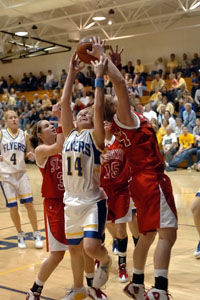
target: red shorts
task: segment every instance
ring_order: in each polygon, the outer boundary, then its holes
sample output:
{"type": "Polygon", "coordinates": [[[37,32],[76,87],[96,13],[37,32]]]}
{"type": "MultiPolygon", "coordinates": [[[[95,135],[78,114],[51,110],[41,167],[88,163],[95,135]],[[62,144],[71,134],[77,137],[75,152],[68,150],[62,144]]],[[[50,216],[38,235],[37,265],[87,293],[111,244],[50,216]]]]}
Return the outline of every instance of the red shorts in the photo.
{"type": "Polygon", "coordinates": [[[111,221],[117,223],[121,223],[130,222],[132,218],[131,208],[130,201],[130,195],[129,190],[127,185],[121,187],[117,186],[113,188],[113,185],[110,189],[110,187],[104,187],[104,189],[108,197],[107,203],[108,207],[108,210],[107,221],[111,221]]]}
{"type": "Polygon", "coordinates": [[[68,249],[65,233],[64,211],[64,206],[63,199],[57,199],[53,198],[51,199],[47,198],[49,199],[44,199],[44,215],[45,223],[46,239],[46,243],[47,251],[64,251],[68,249]]]}
{"type": "Polygon", "coordinates": [[[177,228],[177,213],[175,205],[171,183],[170,178],[163,173],[156,173],[147,172],[143,173],[140,173],[133,176],[133,179],[130,183],[130,189],[133,200],[137,209],[137,214],[139,230],[142,234],[143,233],[156,230],[158,228],[177,228]]]}

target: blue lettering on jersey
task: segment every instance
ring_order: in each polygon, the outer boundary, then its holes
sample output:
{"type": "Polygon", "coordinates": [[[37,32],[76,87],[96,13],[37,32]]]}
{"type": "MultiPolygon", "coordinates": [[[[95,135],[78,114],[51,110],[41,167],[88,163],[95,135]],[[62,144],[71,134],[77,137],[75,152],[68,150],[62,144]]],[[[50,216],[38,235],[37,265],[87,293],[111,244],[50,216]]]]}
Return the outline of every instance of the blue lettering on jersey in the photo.
{"type": "Polygon", "coordinates": [[[16,150],[20,151],[25,152],[26,148],[25,145],[17,142],[10,142],[8,143],[3,145],[3,149],[5,153],[6,152],[12,150],[16,150]]]}
{"type": "Polygon", "coordinates": [[[65,152],[72,151],[79,152],[84,154],[88,156],[92,155],[91,154],[90,144],[86,143],[83,141],[78,141],[74,140],[76,141],[70,142],[70,141],[66,143],[65,150],[65,152]]]}

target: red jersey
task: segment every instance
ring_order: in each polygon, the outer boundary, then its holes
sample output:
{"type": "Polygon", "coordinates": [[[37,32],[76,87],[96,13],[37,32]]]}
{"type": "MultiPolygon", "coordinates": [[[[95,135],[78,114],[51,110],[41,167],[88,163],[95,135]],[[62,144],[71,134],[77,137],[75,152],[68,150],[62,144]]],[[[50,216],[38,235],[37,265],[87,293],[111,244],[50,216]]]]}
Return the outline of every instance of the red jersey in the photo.
{"type": "Polygon", "coordinates": [[[109,186],[110,187],[112,187],[114,191],[116,184],[119,189],[119,185],[122,186],[127,185],[128,187],[128,181],[130,178],[130,171],[128,165],[128,163],[125,157],[122,147],[115,137],[113,136],[109,144],[106,145],[106,153],[102,155],[102,160],[103,160],[101,168],[101,176],[100,180],[101,182],[101,186],[105,188],[109,186]]]}
{"type": "Polygon", "coordinates": [[[62,175],[62,158],[61,154],[57,154],[48,158],[44,166],[45,167],[39,166],[39,167],[43,177],[43,181],[41,191],[43,197],[46,198],[54,198],[61,199],[63,198],[64,190],[62,175]]]}
{"type": "Polygon", "coordinates": [[[111,132],[116,136],[124,151],[130,167],[132,175],[136,174],[136,173],[148,171],[153,172],[160,173],[164,172],[165,164],[159,149],[155,132],[151,124],[148,119],[138,113],[134,112],[133,114],[137,116],[138,120],[138,126],[132,128],[124,125],[119,122],[116,115],[114,116],[113,121],[111,128],[111,132]]]}

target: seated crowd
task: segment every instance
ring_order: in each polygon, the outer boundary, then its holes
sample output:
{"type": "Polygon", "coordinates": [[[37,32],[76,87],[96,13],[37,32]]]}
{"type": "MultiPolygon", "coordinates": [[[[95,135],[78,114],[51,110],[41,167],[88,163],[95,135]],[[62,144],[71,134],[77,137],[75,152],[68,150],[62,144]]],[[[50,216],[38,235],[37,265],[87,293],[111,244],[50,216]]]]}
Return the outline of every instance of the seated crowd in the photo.
{"type": "MultiPolygon", "coordinates": [[[[161,57],[155,63],[155,68],[151,73],[152,78],[149,90],[149,98],[148,103],[143,108],[140,101],[144,91],[147,91],[146,77],[149,76],[145,71],[145,67],[139,58],[135,66],[129,61],[127,65],[121,67],[118,61],[117,66],[121,71],[125,78],[126,85],[130,96],[130,101],[134,109],[149,119],[155,129],[161,153],[164,157],[166,165],[166,171],[175,171],[177,166],[183,161],[187,161],[187,165],[188,169],[195,169],[199,170],[200,164],[200,119],[197,117],[200,110],[200,58],[195,53],[193,60],[189,61],[186,54],[183,54],[183,60],[179,64],[174,54],[171,54],[169,63],[165,66],[161,57]],[[189,92],[184,76],[192,76],[192,87],[189,92]],[[170,86],[166,86],[166,74],[169,74],[169,78],[170,86]]],[[[46,77],[41,71],[38,79],[31,73],[24,75],[20,83],[17,83],[10,74],[7,82],[2,76],[0,82],[0,92],[2,92],[0,104],[0,126],[2,129],[5,125],[3,116],[6,111],[10,109],[17,111],[19,118],[19,127],[29,133],[31,126],[36,122],[44,119],[49,120],[57,126],[57,119],[51,115],[51,109],[52,105],[60,101],[61,91],[67,77],[67,72],[63,69],[60,78],[60,82],[56,80],[50,69],[46,77]],[[43,94],[35,93],[29,102],[22,93],[25,91],[32,91],[40,88],[48,91],[43,94]]],[[[83,108],[93,105],[94,101],[94,86],[95,74],[91,66],[87,66],[87,70],[85,74],[82,72],[78,73],[73,86],[72,99],[72,109],[75,115],[83,108]]],[[[107,75],[105,75],[105,94],[115,96],[115,94],[112,84],[107,75]]]]}

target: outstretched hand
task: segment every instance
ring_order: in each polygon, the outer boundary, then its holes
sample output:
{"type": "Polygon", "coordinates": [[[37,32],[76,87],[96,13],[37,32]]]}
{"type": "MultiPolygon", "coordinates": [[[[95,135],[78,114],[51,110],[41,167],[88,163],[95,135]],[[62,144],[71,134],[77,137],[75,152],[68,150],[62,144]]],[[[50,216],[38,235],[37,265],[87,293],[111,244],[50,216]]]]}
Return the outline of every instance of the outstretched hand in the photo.
{"type": "Polygon", "coordinates": [[[71,71],[77,73],[81,71],[85,66],[85,65],[78,57],[77,53],[75,52],[72,57],[70,62],[69,69],[71,71]]]}
{"type": "Polygon", "coordinates": [[[90,40],[90,41],[92,44],[92,50],[87,50],[87,53],[97,58],[98,59],[100,59],[100,56],[102,56],[104,52],[104,41],[101,41],[100,37],[92,37],[90,40]]]}
{"type": "Polygon", "coordinates": [[[111,53],[110,51],[109,53],[110,57],[113,63],[117,66],[119,66],[121,63],[121,55],[124,49],[122,48],[118,53],[118,46],[117,44],[115,51],[115,53],[112,47],[111,45],[110,48],[111,53]]]}
{"type": "Polygon", "coordinates": [[[52,111],[52,116],[56,116],[59,120],[61,117],[61,107],[59,103],[58,103],[54,105],[53,104],[52,111]]]}
{"type": "Polygon", "coordinates": [[[91,62],[94,67],[95,73],[97,78],[103,78],[103,77],[105,73],[107,68],[108,58],[104,57],[101,54],[99,62],[97,59],[95,62],[91,61],[91,62]]]}

